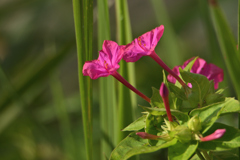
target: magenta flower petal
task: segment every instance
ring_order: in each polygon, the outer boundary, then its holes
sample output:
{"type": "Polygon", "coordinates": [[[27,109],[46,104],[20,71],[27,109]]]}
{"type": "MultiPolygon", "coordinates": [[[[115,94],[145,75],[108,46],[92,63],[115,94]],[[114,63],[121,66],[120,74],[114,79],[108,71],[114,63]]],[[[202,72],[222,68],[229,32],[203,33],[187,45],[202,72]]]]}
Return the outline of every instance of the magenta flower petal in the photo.
{"type": "Polygon", "coordinates": [[[200,138],[200,139],[202,142],[207,141],[209,141],[221,138],[223,136],[226,131],[226,129],[217,129],[215,132],[205,137],[200,138]]]}
{"type": "MultiPolygon", "coordinates": [[[[209,81],[210,80],[213,80],[214,84],[214,88],[217,89],[218,87],[218,83],[224,80],[224,74],[222,69],[213,64],[207,64],[207,63],[204,59],[198,58],[197,59],[193,65],[190,72],[192,73],[201,74],[207,77],[209,81]]],[[[182,66],[177,66],[173,68],[173,70],[177,75],[181,74],[179,72],[179,67],[182,67],[180,68],[184,69],[190,61],[194,59],[194,57],[184,62],[184,64],[182,66]]],[[[172,75],[168,75],[167,78],[170,81],[168,82],[175,83],[176,81],[176,80],[172,75]]]]}
{"type": "Polygon", "coordinates": [[[85,62],[82,72],[84,76],[90,76],[91,79],[96,79],[100,77],[106,77],[112,74],[120,67],[118,64],[122,58],[123,56],[125,46],[119,46],[116,42],[108,40],[105,40],[102,47],[102,50],[99,51],[99,56],[97,60],[89,61],[85,62]]]}
{"type": "Polygon", "coordinates": [[[125,52],[123,58],[126,62],[134,62],[138,60],[143,56],[147,56],[151,54],[154,50],[158,42],[162,36],[164,31],[164,26],[162,25],[158,27],[134,39],[131,43],[126,45],[125,52]]]}

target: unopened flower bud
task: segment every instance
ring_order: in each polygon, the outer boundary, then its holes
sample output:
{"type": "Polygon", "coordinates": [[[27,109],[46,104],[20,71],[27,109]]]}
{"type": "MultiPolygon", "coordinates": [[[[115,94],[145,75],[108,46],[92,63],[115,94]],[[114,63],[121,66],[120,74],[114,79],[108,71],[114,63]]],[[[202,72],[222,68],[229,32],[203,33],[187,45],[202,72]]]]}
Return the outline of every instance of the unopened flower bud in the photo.
{"type": "Polygon", "coordinates": [[[160,137],[155,135],[154,135],[144,132],[138,132],[135,134],[144,139],[146,139],[156,140],[160,137]]]}
{"type": "Polygon", "coordinates": [[[226,129],[217,129],[215,132],[205,137],[200,138],[200,139],[202,142],[207,141],[209,141],[217,139],[222,137],[226,131],[226,129]]]}
{"type": "Polygon", "coordinates": [[[164,83],[162,83],[160,87],[160,91],[159,92],[163,100],[164,104],[167,114],[169,121],[173,122],[170,109],[168,96],[169,94],[169,93],[168,89],[164,83]]]}
{"type": "Polygon", "coordinates": [[[166,126],[165,127],[163,126],[161,127],[165,130],[171,131],[174,130],[178,125],[178,123],[176,122],[172,122],[165,119],[164,119],[166,126]],[[166,127],[168,128],[165,128],[166,127]]]}
{"type": "Polygon", "coordinates": [[[195,116],[191,118],[188,122],[188,128],[193,131],[196,132],[200,131],[202,128],[201,122],[199,117],[197,116],[195,116]]]}
{"type": "Polygon", "coordinates": [[[180,142],[185,143],[189,142],[192,138],[192,133],[190,129],[185,126],[179,126],[175,128],[176,133],[175,136],[180,142]]]}

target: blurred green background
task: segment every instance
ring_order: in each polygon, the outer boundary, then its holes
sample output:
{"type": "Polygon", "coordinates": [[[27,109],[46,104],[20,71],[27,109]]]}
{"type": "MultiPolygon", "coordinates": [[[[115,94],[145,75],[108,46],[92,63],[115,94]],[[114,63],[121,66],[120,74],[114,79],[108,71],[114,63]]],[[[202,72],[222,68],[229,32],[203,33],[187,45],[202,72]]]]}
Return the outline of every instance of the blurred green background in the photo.
{"type": "MultiPolygon", "coordinates": [[[[85,153],[81,112],[79,95],[76,48],[72,5],[72,1],[66,0],[0,0],[0,7],[0,98],[0,160],[33,160],[37,159],[48,160],[59,160],[86,159],[85,153]]],[[[180,65],[186,60],[194,56],[198,56],[205,59],[210,63],[214,63],[223,68],[225,67],[214,32],[208,31],[209,24],[204,13],[201,0],[163,0],[165,6],[153,6],[151,1],[141,0],[129,0],[128,4],[133,36],[135,38],[161,24],[165,25],[165,31],[156,48],[156,52],[171,69],[176,65],[180,65]],[[178,52],[179,57],[170,57],[168,53],[171,46],[178,52]],[[162,22],[162,17],[168,17],[169,25],[162,22]],[[167,15],[159,15],[163,7],[166,11],[167,15]],[[173,35],[174,41],[168,39],[169,34],[173,35]]],[[[136,64],[136,88],[148,96],[151,97],[151,87],[159,88],[162,81],[162,68],[149,57],[142,57],[136,64]]],[[[98,80],[93,80],[93,135],[94,159],[99,159],[100,153],[100,140],[99,103],[98,80]]],[[[219,0],[220,5],[224,12],[235,36],[237,39],[237,28],[238,0],[219,0]]],[[[112,40],[116,41],[116,24],[114,0],[109,0],[110,23],[112,40]]],[[[97,39],[97,4],[94,0],[94,27],[93,56],[95,60],[98,56],[97,39]]],[[[221,83],[220,87],[226,88],[225,95],[230,96],[236,96],[227,72],[225,72],[225,82],[221,83]]],[[[144,159],[150,155],[157,160],[162,151],[151,154],[145,154],[139,158],[144,159]]],[[[224,119],[232,123],[233,119],[236,126],[236,118],[232,115],[224,119]]],[[[137,97],[138,104],[147,105],[141,98],[137,97]]],[[[137,118],[142,110],[137,111],[137,118]]]]}

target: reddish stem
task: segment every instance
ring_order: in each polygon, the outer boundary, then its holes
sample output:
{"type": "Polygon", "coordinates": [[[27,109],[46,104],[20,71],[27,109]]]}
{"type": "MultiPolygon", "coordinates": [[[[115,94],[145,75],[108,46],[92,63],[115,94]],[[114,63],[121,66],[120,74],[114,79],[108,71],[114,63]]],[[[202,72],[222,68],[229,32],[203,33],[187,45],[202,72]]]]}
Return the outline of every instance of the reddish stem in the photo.
{"type": "Polygon", "coordinates": [[[167,114],[168,118],[170,122],[173,122],[170,109],[169,102],[169,98],[168,97],[164,97],[163,100],[167,114]]]}
{"type": "Polygon", "coordinates": [[[184,88],[188,87],[187,86],[178,75],[169,68],[160,58],[156,53],[154,50],[149,56],[154,60],[165,70],[175,78],[176,78],[183,87],[184,88]]]}
{"type": "Polygon", "coordinates": [[[127,81],[116,71],[111,75],[127,87],[137,94],[145,100],[150,103],[150,98],[149,98],[139,91],[134,87],[127,81]]]}

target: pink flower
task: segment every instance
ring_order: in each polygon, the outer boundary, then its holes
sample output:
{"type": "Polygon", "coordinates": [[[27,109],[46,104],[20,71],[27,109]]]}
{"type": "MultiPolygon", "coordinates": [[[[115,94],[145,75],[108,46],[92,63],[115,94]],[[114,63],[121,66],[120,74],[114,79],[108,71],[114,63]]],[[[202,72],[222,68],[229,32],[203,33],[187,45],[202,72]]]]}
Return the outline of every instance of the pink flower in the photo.
{"type": "Polygon", "coordinates": [[[139,91],[123,78],[117,71],[120,66],[118,64],[122,58],[123,56],[125,46],[120,46],[115,42],[109,40],[105,40],[103,44],[102,49],[103,50],[99,51],[99,56],[97,60],[89,61],[85,62],[82,72],[84,76],[90,76],[91,79],[96,79],[100,77],[106,77],[110,75],[111,75],[127,87],[144,99],[148,102],[150,103],[150,98],[149,98],[139,91]]]}
{"type": "Polygon", "coordinates": [[[162,83],[160,89],[160,91],[159,92],[163,100],[164,104],[167,114],[168,118],[170,122],[173,122],[172,118],[169,104],[169,100],[168,95],[169,97],[169,93],[168,89],[164,83],[162,83]]]}
{"type": "Polygon", "coordinates": [[[202,142],[207,141],[209,141],[221,138],[223,136],[226,131],[226,129],[217,129],[215,132],[205,137],[200,138],[200,139],[202,142]]]}
{"type": "Polygon", "coordinates": [[[103,43],[102,50],[99,51],[99,56],[97,60],[89,61],[85,62],[84,66],[82,71],[84,76],[90,76],[91,79],[96,79],[100,77],[106,77],[112,74],[120,67],[118,64],[122,58],[123,56],[124,50],[124,46],[119,46],[116,42],[108,40],[105,40],[103,43]]]}
{"type": "MultiPolygon", "coordinates": [[[[201,74],[207,77],[209,81],[210,80],[213,80],[214,84],[214,88],[217,89],[218,87],[218,83],[222,81],[223,81],[224,75],[223,70],[215,65],[210,63],[211,64],[207,64],[207,63],[204,59],[198,58],[197,59],[193,65],[190,71],[192,73],[201,74]]],[[[180,75],[179,68],[180,67],[183,69],[187,66],[187,64],[193,60],[194,58],[194,57],[184,62],[184,64],[182,66],[176,66],[173,68],[173,72],[174,72],[178,75],[180,75]]],[[[169,82],[174,83],[176,82],[176,80],[172,75],[168,75],[167,78],[169,82]]]]}
{"type": "Polygon", "coordinates": [[[125,49],[123,59],[127,62],[135,62],[141,58],[143,56],[149,56],[154,60],[164,69],[179,81],[180,83],[184,88],[185,89],[187,89],[187,85],[165,64],[155,52],[154,50],[158,42],[162,36],[164,31],[164,26],[162,25],[136,38],[129,44],[127,44],[125,49]]]}
{"type": "Polygon", "coordinates": [[[164,27],[162,24],[161,26],[157,27],[154,29],[134,39],[130,44],[126,45],[125,53],[124,54],[123,59],[127,62],[135,62],[141,58],[143,56],[147,56],[151,54],[154,50],[158,42],[162,36],[163,35],[164,27]]]}

